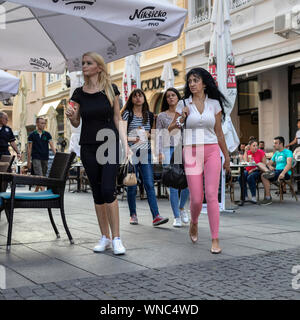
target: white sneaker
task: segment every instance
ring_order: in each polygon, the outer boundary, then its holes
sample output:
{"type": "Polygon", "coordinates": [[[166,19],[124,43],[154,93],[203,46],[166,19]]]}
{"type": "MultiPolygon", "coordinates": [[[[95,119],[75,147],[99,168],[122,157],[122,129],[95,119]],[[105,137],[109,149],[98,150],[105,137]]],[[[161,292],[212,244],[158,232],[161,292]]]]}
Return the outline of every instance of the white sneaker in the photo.
{"type": "Polygon", "coordinates": [[[173,223],[173,227],[182,227],[182,224],[180,216],[179,218],[175,218],[173,223]]]}
{"type": "Polygon", "coordinates": [[[113,247],[113,251],[115,255],[120,255],[125,254],[126,250],[122,243],[121,239],[116,237],[117,238],[114,238],[112,243],[113,247]]]}
{"type": "Polygon", "coordinates": [[[102,237],[99,241],[97,245],[94,247],[93,251],[96,253],[100,252],[104,252],[107,249],[111,247],[111,240],[107,238],[105,237],[107,236],[102,236],[102,237]]]}
{"type": "Polygon", "coordinates": [[[252,203],[257,204],[257,200],[256,196],[254,197],[252,197],[251,200],[252,203]]]}
{"type": "Polygon", "coordinates": [[[189,222],[189,218],[188,214],[185,210],[185,209],[181,210],[180,209],[181,221],[186,224],[189,222]]]}

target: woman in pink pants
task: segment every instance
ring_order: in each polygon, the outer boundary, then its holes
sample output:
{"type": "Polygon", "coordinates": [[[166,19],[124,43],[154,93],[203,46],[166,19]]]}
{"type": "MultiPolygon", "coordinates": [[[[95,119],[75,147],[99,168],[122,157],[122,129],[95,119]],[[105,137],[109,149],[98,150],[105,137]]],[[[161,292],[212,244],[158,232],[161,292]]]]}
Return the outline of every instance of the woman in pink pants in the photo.
{"type": "Polygon", "coordinates": [[[198,219],[201,212],[204,195],[203,188],[203,174],[205,179],[205,194],[212,241],[211,253],[221,253],[221,249],[219,245],[219,214],[218,193],[221,165],[220,148],[225,157],[224,168],[226,171],[230,171],[230,160],[221,125],[222,119],[222,114],[224,117],[224,106],[227,102],[224,96],[218,89],[214,80],[208,71],[202,68],[194,68],[187,73],[184,97],[177,105],[175,118],[168,129],[171,131],[177,127],[181,127],[185,124],[183,157],[186,175],[190,192],[190,209],[191,213],[190,232],[190,238],[194,244],[198,239],[198,219]]]}

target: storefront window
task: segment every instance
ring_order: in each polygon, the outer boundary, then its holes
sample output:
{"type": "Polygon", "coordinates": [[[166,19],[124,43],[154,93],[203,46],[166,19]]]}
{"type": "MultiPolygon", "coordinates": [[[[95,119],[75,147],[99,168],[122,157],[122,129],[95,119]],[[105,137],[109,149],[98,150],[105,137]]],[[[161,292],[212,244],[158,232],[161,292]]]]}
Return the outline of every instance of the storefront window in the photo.
{"type": "Polygon", "coordinates": [[[242,80],[238,81],[238,113],[239,115],[246,114],[250,114],[254,111],[258,109],[258,103],[259,99],[258,90],[258,82],[257,78],[251,78],[253,79],[242,80]]]}

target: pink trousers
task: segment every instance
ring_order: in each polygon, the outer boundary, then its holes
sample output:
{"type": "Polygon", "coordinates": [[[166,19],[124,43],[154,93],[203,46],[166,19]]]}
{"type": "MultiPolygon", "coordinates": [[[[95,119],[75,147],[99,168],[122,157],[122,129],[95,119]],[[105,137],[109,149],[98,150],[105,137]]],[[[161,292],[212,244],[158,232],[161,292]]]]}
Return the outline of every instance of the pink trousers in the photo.
{"type": "Polygon", "coordinates": [[[207,204],[207,211],[212,239],[217,239],[219,232],[219,212],[218,193],[221,165],[220,150],[218,144],[205,144],[207,145],[185,146],[183,150],[183,156],[186,176],[187,176],[188,187],[190,192],[190,201],[191,221],[194,223],[198,223],[198,219],[201,212],[204,197],[203,182],[203,173],[205,180],[205,196],[207,204]]]}

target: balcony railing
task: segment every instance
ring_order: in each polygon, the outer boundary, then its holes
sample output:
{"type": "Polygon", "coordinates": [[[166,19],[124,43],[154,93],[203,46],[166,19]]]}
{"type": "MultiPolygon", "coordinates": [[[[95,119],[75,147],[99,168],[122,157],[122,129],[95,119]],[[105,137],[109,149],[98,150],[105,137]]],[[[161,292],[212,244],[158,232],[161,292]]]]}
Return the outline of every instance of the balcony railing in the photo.
{"type": "Polygon", "coordinates": [[[231,10],[234,10],[246,5],[253,1],[254,0],[231,0],[231,10]]]}
{"type": "MultiPolygon", "coordinates": [[[[211,16],[212,7],[211,5],[211,9],[207,8],[202,8],[199,10],[196,9],[194,12],[195,13],[194,16],[189,24],[189,26],[191,26],[209,21],[211,16]]],[[[230,3],[230,9],[231,11],[237,9],[238,9],[249,4],[250,3],[254,1],[252,0],[231,0],[230,3]]]]}
{"type": "Polygon", "coordinates": [[[197,24],[202,23],[208,21],[209,21],[211,13],[208,9],[206,10],[201,12],[198,16],[194,16],[190,24],[191,26],[197,24]]]}

